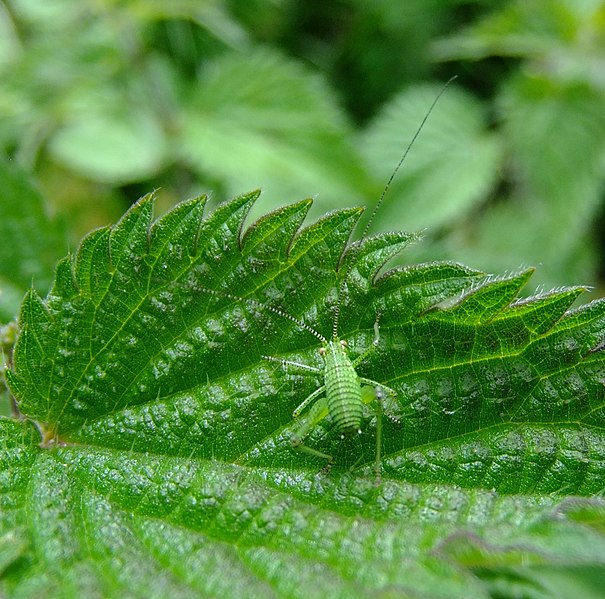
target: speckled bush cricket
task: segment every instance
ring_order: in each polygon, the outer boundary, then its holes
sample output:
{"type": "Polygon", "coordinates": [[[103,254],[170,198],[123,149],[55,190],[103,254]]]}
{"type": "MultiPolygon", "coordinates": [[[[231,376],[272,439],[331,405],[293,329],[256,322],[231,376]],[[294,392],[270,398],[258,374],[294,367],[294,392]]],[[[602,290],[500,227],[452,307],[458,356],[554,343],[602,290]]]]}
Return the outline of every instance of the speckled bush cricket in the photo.
{"type": "Polygon", "coordinates": [[[357,375],[356,368],[379,344],[379,318],[374,323],[374,342],[354,360],[349,359],[346,340],[339,339],[338,326],[339,306],[337,306],[331,339],[327,339],[314,329],[282,312],[282,315],[301,325],[323,343],[319,351],[324,363],[323,369],[263,355],[264,359],[277,362],[286,367],[290,366],[312,372],[323,377],[324,384],[309,395],[293,412],[294,418],[298,418],[307,407],[311,405],[307,415],[291,436],[292,447],[310,454],[327,460],[327,468],[332,466],[333,456],[302,444],[305,438],[318,423],[328,416],[333,420],[335,431],[343,437],[354,434],[361,434],[361,423],[365,405],[373,404],[376,416],[376,440],[375,469],[376,483],[380,482],[381,470],[380,465],[382,437],[382,416],[383,412],[381,395],[384,392],[396,398],[396,392],[385,384],[357,375]]]}
{"type": "MultiPolygon", "coordinates": [[[[323,378],[323,384],[304,399],[293,412],[293,418],[302,419],[291,435],[290,441],[293,448],[326,460],[326,468],[330,468],[334,460],[333,456],[303,444],[305,439],[317,424],[328,417],[333,421],[335,432],[342,437],[361,433],[362,418],[369,405],[373,409],[376,417],[376,446],[374,468],[376,484],[381,482],[382,418],[384,411],[383,402],[387,394],[396,400],[397,394],[393,389],[379,382],[358,375],[356,368],[379,346],[379,313],[374,324],[374,339],[372,344],[355,359],[350,359],[346,341],[339,338],[340,299],[343,294],[347,273],[345,272],[339,287],[331,337],[327,338],[304,322],[279,309],[248,298],[245,300],[289,320],[315,336],[321,343],[320,354],[323,360],[323,369],[270,356],[261,356],[266,360],[278,363],[287,368],[294,368],[313,373],[323,378]]],[[[442,94],[455,77],[446,83],[433,101],[384,188],[381,195],[364,228],[362,238],[366,235],[390,186],[442,94]]],[[[209,293],[226,296],[239,300],[243,299],[226,293],[208,290],[209,293]]]]}
{"type": "MultiPolygon", "coordinates": [[[[307,325],[280,311],[275,311],[298,323],[320,340],[322,346],[319,350],[324,362],[323,369],[266,356],[264,358],[281,364],[310,371],[323,377],[324,384],[310,394],[293,412],[293,417],[298,418],[307,407],[311,406],[305,418],[292,434],[291,443],[293,447],[312,455],[326,459],[328,467],[333,463],[333,456],[302,444],[304,440],[316,425],[328,416],[333,420],[335,431],[342,437],[353,434],[361,434],[361,422],[365,406],[372,405],[376,416],[376,446],[374,468],[377,485],[381,477],[381,459],[383,400],[383,393],[396,397],[396,392],[386,385],[358,375],[356,368],[369,354],[377,348],[379,341],[379,314],[374,325],[374,342],[354,360],[349,359],[347,343],[339,338],[338,327],[340,306],[338,302],[333,324],[332,336],[329,340],[307,325]]],[[[390,186],[401,167],[439,99],[454,77],[445,84],[432,103],[390,177],[363,231],[362,238],[366,235],[390,186]]],[[[340,301],[346,274],[337,294],[340,301]]]]}

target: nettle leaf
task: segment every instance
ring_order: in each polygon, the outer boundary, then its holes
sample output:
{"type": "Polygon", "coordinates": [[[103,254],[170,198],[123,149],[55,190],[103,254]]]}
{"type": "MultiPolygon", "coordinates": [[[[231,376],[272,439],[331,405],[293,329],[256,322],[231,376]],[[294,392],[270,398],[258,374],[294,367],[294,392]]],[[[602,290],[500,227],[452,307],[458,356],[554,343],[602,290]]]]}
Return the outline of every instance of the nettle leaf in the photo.
{"type": "Polygon", "coordinates": [[[6,375],[24,420],[0,419],[2,475],[0,479],[0,587],[6,596],[267,597],[486,597],[522,589],[531,597],[571,572],[584,592],[605,566],[605,502],[598,497],[605,486],[603,300],[569,310],[583,288],[566,288],[518,301],[531,270],[496,278],[454,263],[434,263],[383,272],[385,262],[417,237],[396,231],[348,243],[362,211],[341,209],[300,230],[311,201],[299,202],[262,217],[244,232],[244,221],[257,192],[237,197],[205,218],[203,198],[184,202],[154,223],[150,196],[140,201],[114,226],[90,233],[75,254],[59,262],[53,288],[44,300],[31,290],[23,302],[13,370],[6,375]],[[380,382],[397,392],[384,407],[381,484],[374,477],[376,418],[370,410],[363,420],[360,435],[342,439],[329,415],[313,427],[304,444],[335,459],[329,472],[324,458],[292,448],[293,410],[323,383],[319,373],[285,366],[278,359],[321,368],[320,343],[308,327],[330,338],[338,311],[338,336],[347,342],[353,359],[371,346],[380,314],[378,346],[356,367],[359,375],[380,382]]]}
{"type": "Polygon", "coordinates": [[[0,246],[0,322],[8,322],[18,313],[20,301],[28,287],[33,284],[39,290],[48,291],[51,281],[52,268],[58,258],[65,252],[67,245],[62,224],[48,214],[39,192],[31,182],[27,174],[6,160],[0,157],[0,238],[2,242],[0,246]]]}
{"type": "Polygon", "coordinates": [[[209,63],[201,70],[194,92],[188,97],[183,116],[182,134],[179,146],[184,159],[203,180],[214,182],[212,187],[233,192],[261,182],[264,190],[262,205],[277,208],[297,190],[304,189],[320,194],[323,206],[342,207],[342,198],[359,199],[373,186],[355,146],[351,143],[352,129],[333,92],[323,80],[297,63],[268,48],[250,48],[247,52],[226,54],[209,63]]]}

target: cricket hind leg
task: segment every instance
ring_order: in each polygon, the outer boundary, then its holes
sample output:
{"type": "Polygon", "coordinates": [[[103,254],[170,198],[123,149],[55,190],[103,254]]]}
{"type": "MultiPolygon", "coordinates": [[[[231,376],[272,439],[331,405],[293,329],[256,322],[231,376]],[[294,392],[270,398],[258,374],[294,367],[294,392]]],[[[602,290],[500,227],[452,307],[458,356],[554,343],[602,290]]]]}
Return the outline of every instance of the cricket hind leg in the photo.
{"type": "Polygon", "coordinates": [[[375,480],[375,485],[379,486],[381,483],[382,469],[381,465],[382,453],[382,439],[384,406],[383,404],[385,392],[395,398],[398,396],[394,390],[387,386],[372,380],[360,377],[360,381],[365,385],[362,388],[362,400],[365,405],[371,405],[376,415],[376,445],[374,466],[375,480]]]}
{"type": "MultiPolygon", "coordinates": [[[[307,454],[327,460],[327,463],[323,470],[327,472],[331,469],[334,459],[332,455],[325,453],[303,444],[304,439],[309,435],[312,429],[328,415],[327,400],[325,397],[318,399],[326,389],[324,384],[308,396],[293,412],[293,417],[298,418],[303,411],[311,404],[315,401],[308,413],[292,435],[290,440],[292,448],[307,454]]],[[[263,355],[263,359],[270,361],[279,363],[288,368],[292,368],[317,374],[321,374],[321,370],[312,366],[270,356],[263,355]]]]}
{"type": "MultiPolygon", "coordinates": [[[[292,447],[297,450],[313,456],[325,459],[327,462],[323,470],[324,472],[328,472],[331,468],[334,462],[334,456],[318,450],[303,444],[304,439],[309,435],[312,429],[328,415],[327,399],[323,396],[314,403],[303,421],[293,433],[290,440],[292,447]]],[[[320,388],[308,397],[295,412],[295,414],[319,395],[323,388],[320,388]]]]}
{"type": "Polygon", "coordinates": [[[365,384],[361,389],[362,393],[362,400],[365,405],[371,405],[376,415],[376,444],[374,466],[375,482],[375,486],[380,486],[382,473],[381,462],[382,436],[382,418],[383,412],[382,405],[381,390],[382,386],[366,379],[360,379],[365,383],[373,383],[370,385],[365,384]]]}

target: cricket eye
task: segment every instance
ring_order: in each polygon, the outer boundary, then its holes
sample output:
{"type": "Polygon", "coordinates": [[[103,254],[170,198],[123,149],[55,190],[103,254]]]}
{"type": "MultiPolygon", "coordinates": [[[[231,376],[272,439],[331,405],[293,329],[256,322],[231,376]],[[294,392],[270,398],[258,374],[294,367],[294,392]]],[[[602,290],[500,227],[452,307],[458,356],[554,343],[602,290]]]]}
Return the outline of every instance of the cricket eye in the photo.
{"type": "Polygon", "coordinates": [[[347,341],[343,339],[344,340],[340,340],[341,346],[343,349],[347,349],[348,347],[347,341]]]}
{"type": "Polygon", "coordinates": [[[326,348],[322,347],[319,349],[319,353],[323,358],[326,354],[326,348]]]}

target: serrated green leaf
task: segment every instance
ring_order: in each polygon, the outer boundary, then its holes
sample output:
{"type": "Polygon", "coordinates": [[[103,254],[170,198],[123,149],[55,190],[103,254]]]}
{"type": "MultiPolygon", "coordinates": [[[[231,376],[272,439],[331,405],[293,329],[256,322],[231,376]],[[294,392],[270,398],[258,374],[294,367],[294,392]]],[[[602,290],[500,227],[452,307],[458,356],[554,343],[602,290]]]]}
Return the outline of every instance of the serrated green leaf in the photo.
{"type": "Polygon", "coordinates": [[[515,299],[532,271],[494,278],[456,264],[434,263],[379,273],[386,260],[415,238],[405,233],[379,235],[348,244],[361,211],[341,209],[298,231],[310,202],[300,202],[265,216],[244,233],[243,224],[258,191],[238,197],[203,217],[203,199],[188,201],[154,222],[151,196],[139,201],[115,226],[92,233],[58,268],[54,288],[44,300],[31,290],[23,304],[13,370],[7,377],[23,414],[37,425],[0,418],[0,434],[5,450],[1,466],[0,565],[5,567],[1,588],[8,596],[92,596],[361,597],[374,596],[487,597],[491,589],[513,588],[518,567],[526,567],[529,580],[552,580],[570,566],[605,569],[601,494],[605,477],[604,301],[569,310],[582,288],[562,289],[521,301],[515,299]],[[376,486],[373,472],[376,420],[365,416],[359,438],[343,440],[326,417],[304,443],[335,458],[331,472],[324,472],[325,461],[292,448],[290,438],[297,426],[291,412],[323,382],[315,373],[293,370],[265,356],[321,368],[320,343],[308,327],[330,338],[338,311],[339,338],[346,340],[353,358],[371,347],[380,313],[380,343],[357,367],[358,373],[396,390],[383,418],[382,485],[376,486]]]}
{"type": "MultiPolygon", "coordinates": [[[[391,227],[415,230],[446,225],[466,215],[471,208],[483,199],[496,182],[501,158],[501,149],[496,137],[486,130],[485,117],[478,102],[460,89],[450,86],[434,109],[414,145],[413,151],[406,158],[405,166],[389,188],[388,196],[380,210],[378,221],[386,223],[391,227]]],[[[395,97],[366,129],[359,144],[369,171],[375,173],[377,181],[384,185],[419,125],[419,115],[425,114],[440,91],[439,85],[423,85],[410,88],[395,97]]],[[[378,192],[371,197],[380,197],[378,192]]]]}
{"type": "Polygon", "coordinates": [[[0,238],[2,242],[0,252],[0,322],[7,322],[17,315],[20,302],[27,288],[33,284],[43,292],[47,291],[50,284],[53,265],[66,249],[66,242],[61,226],[50,217],[38,192],[31,183],[26,173],[4,160],[0,158],[0,238]]]}
{"type": "Polygon", "coordinates": [[[332,92],[321,79],[267,47],[237,54],[228,54],[208,64],[200,75],[199,81],[186,109],[182,131],[182,151],[184,160],[206,180],[221,180],[228,193],[235,193],[238,189],[262,186],[264,190],[263,205],[275,209],[283,203],[283,198],[298,194],[302,188],[319,195],[322,207],[341,207],[344,200],[355,203],[361,201],[369,182],[355,148],[349,143],[350,127],[332,92]]]}
{"type": "Polygon", "coordinates": [[[575,77],[579,71],[590,73],[592,65],[588,59],[593,51],[598,50],[598,43],[595,39],[592,44],[585,43],[581,38],[583,33],[593,30],[602,13],[602,6],[599,0],[590,0],[586,2],[577,2],[566,0],[536,0],[532,3],[516,0],[505,4],[497,5],[494,11],[485,15],[482,19],[452,36],[439,41],[433,45],[433,57],[443,60],[464,57],[476,60],[494,55],[519,57],[552,55],[562,59],[560,64],[555,66],[563,72],[568,71],[573,64],[575,77]],[[575,44],[574,52],[564,52],[562,47],[575,44]]]}
{"type": "Polygon", "coordinates": [[[598,176],[605,150],[605,117],[602,110],[604,99],[603,93],[580,84],[559,86],[542,77],[521,77],[510,82],[503,92],[500,100],[503,110],[507,115],[506,132],[516,159],[515,167],[526,187],[529,207],[536,215],[546,201],[548,205],[548,216],[542,215],[542,227],[534,221],[534,238],[531,242],[543,252],[537,257],[549,262],[554,262],[559,254],[567,255],[566,247],[580,244],[577,231],[582,230],[593,217],[599,203],[602,178],[598,176]],[[541,147],[541,152],[536,152],[536,147],[541,147]]]}
{"type": "Polygon", "coordinates": [[[444,317],[453,322],[480,324],[491,320],[511,304],[528,281],[532,274],[534,269],[530,269],[515,276],[496,279],[489,285],[483,285],[476,289],[472,289],[461,297],[457,304],[448,308],[444,317]]]}
{"type": "MultiPolygon", "coordinates": [[[[131,102],[132,106],[126,105],[116,110],[115,105],[125,105],[125,101],[114,98],[115,103],[96,105],[100,102],[95,98],[88,98],[93,107],[86,111],[75,111],[58,130],[49,142],[49,150],[54,159],[76,172],[97,181],[118,185],[140,180],[154,175],[166,160],[168,150],[164,132],[156,115],[146,108],[131,102]]],[[[87,97],[79,99],[79,105],[86,105],[87,97]]]]}
{"type": "MultiPolygon", "coordinates": [[[[577,256],[587,252],[583,232],[590,229],[598,211],[601,196],[602,178],[600,171],[605,145],[605,119],[602,114],[603,94],[580,84],[561,84],[539,76],[521,76],[507,82],[500,97],[501,112],[507,116],[504,130],[513,155],[515,172],[518,180],[518,201],[498,203],[487,210],[474,239],[458,254],[477,255],[481,261],[503,267],[515,263],[543,263],[539,276],[552,281],[569,280],[569,272],[578,270],[577,256]]],[[[588,253],[585,261],[590,268],[591,257],[588,253]]]]}

